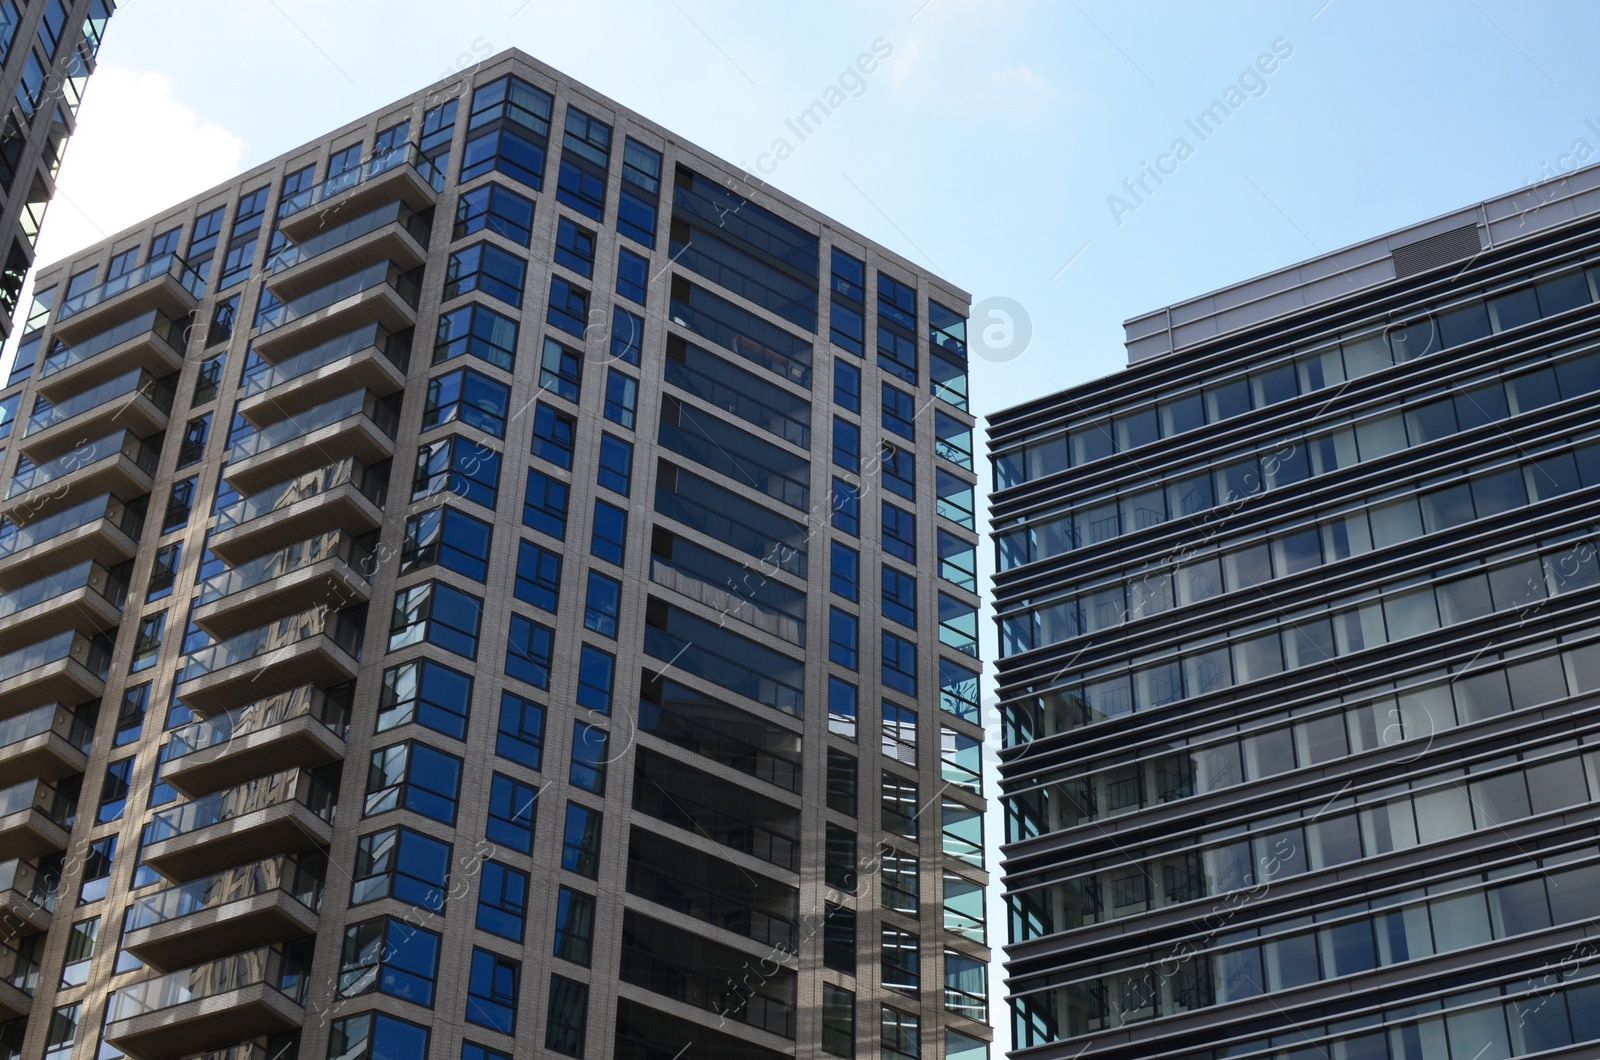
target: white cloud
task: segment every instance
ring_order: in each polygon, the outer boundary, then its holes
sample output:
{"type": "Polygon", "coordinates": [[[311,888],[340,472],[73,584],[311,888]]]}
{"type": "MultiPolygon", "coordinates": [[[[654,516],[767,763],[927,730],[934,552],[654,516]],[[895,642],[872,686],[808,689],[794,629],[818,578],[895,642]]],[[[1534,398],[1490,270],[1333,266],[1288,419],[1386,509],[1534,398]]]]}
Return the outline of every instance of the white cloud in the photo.
{"type": "Polygon", "coordinates": [[[999,94],[1041,97],[1050,94],[1051,88],[1049,81],[1035,72],[1024,62],[1012,67],[989,71],[987,75],[987,80],[992,90],[999,94]]]}

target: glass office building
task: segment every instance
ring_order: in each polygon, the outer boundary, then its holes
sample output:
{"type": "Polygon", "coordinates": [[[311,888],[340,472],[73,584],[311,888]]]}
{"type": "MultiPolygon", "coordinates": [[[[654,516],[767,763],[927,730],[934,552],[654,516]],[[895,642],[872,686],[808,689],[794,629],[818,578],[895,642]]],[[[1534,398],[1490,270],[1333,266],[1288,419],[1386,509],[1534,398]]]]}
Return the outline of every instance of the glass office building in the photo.
{"type": "Polygon", "coordinates": [[[1017,1057],[1483,1060],[1513,1056],[1592,1057],[1600,1047],[1592,923],[1600,907],[1600,566],[1595,555],[1600,513],[1600,170],[1588,169],[1128,321],[1126,371],[995,415],[991,425],[1003,729],[1008,983],[1017,1057]]]}
{"type": "Polygon", "coordinates": [[[965,293],[515,50],[354,122],[44,271],[11,386],[0,514],[0,1057],[604,1058],[985,1057],[989,1048],[972,420],[967,407],[965,293]]]}

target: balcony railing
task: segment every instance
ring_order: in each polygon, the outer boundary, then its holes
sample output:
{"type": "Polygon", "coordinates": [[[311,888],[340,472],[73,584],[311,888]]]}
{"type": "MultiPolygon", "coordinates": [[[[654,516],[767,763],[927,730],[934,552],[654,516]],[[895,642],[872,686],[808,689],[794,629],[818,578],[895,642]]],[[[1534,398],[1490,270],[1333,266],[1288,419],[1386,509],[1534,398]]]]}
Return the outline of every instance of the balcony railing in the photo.
{"type": "Polygon", "coordinates": [[[341,559],[359,575],[370,581],[375,564],[374,540],[370,534],[355,539],[343,530],[332,530],[312,539],[224,571],[201,582],[195,604],[202,605],[241,592],[329,559],[341,559]]]}
{"type": "Polygon", "coordinates": [[[424,250],[428,246],[431,226],[405,203],[396,201],[327,230],[303,242],[287,246],[268,262],[268,275],[275,274],[318,256],[388,225],[397,224],[415,239],[424,250]]]}
{"type": "Polygon", "coordinates": [[[791,1039],[795,1038],[795,1013],[793,1005],[765,994],[753,991],[733,977],[717,977],[679,964],[625,943],[622,949],[620,978],[624,981],[746,1025],[791,1039]]]}
{"type": "Polygon", "coordinates": [[[104,519],[137,541],[143,517],[138,505],[131,506],[108,494],[104,494],[23,527],[8,522],[0,522],[0,558],[4,558],[14,553],[104,519]]]}
{"type": "Polygon", "coordinates": [[[280,219],[288,217],[357,186],[378,175],[401,166],[411,166],[437,191],[443,187],[443,175],[436,166],[423,156],[416,145],[408,144],[374,157],[362,165],[346,171],[280,202],[278,213],[280,219]]]}
{"type": "Polygon", "coordinates": [[[326,286],[258,313],[255,323],[260,336],[364,291],[386,285],[391,287],[406,304],[415,307],[420,290],[418,270],[406,271],[389,262],[379,262],[326,286]]]}
{"type": "Polygon", "coordinates": [[[292,856],[279,856],[256,864],[237,868],[203,879],[143,895],[130,903],[125,916],[125,932],[131,932],[257,896],[282,891],[313,912],[318,911],[323,894],[325,866],[318,864],[322,859],[318,858],[304,864],[292,856]]]}
{"type": "Polygon", "coordinates": [[[741,739],[726,730],[694,720],[645,698],[640,700],[639,729],[700,755],[793,792],[800,791],[800,765],[798,761],[741,739]]]}
{"type": "Polygon", "coordinates": [[[181,285],[198,299],[204,291],[204,280],[180,258],[174,254],[167,254],[84,293],[62,302],[57,319],[63,321],[102,302],[151,280],[169,275],[178,279],[181,285]]]}
{"type": "Polygon", "coordinates": [[[112,995],[106,1015],[109,1024],[258,985],[267,985],[277,990],[298,1005],[304,1006],[308,982],[306,965],[275,947],[264,947],[195,967],[145,980],[116,990],[112,995]]]}
{"type": "Polygon", "coordinates": [[[25,436],[41,431],[120,398],[140,393],[163,413],[170,413],[174,396],[174,386],[171,378],[157,379],[144,369],[136,369],[91,388],[55,405],[44,404],[33,412],[24,431],[25,436]]]}
{"type": "Polygon", "coordinates": [[[91,638],[72,630],[66,630],[42,641],[0,657],[0,687],[31,671],[69,658],[81,664],[100,680],[105,680],[108,675],[111,650],[111,640],[103,636],[91,638]]]}
{"type": "Polygon", "coordinates": [[[241,398],[249,398],[369,348],[374,348],[404,373],[408,367],[410,348],[408,343],[391,334],[375,322],[274,364],[262,362],[244,372],[240,394],[241,398]]]}
{"type": "Polygon", "coordinates": [[[126,571],[112,572],[95,561],[84,561],[65,570],[0,596],[0,621],[20,612],[84,588],[91,589],[120,610],[125,602],[128,585],[126,571]]]}
{"type": "Polygon", "coordinates": [[[388,437],[393,438],[398,430],[398,402],[389,398],[381,398],[364,389],[354,391],[257,431],[239,440],[228,452],[228,462],[234,463],[301,439],[315,431],[363,413],[388,437]]]}
{"type": "Polygon", "coordinates": [[[20,461],[6,493],[8,499],[61,478],[82,468],[119,455],[126,457],[149,476],[154,474],[159,451],[128,431],[123,430],[77,447],[71,451],[41,464],[32,464],[24,460],[20,461]]]}
{"type": "Polygon", "coordinates": [[[650,562],[650,580],[717,611],[725,618],[731,618],[800,647],[804,647],[804,624],[790,615],[768,609],[747,595],[734,592],[726,585],[719,585],[706,579],[701,573],[653,553],[650,562]]]}
{"type": "Polygon", "coordinates": [[[709,838],[716,842],[781,867],[793,870],[797,868],[797,845],[795,839],[759,825],[719,808],[690,798],[680,793],[669,793],[646,777],[636,777],[634,803],[636,809],[664,822],[709,838]]]}
{"type": "Polygon", "coordinates": [[[0,749],[4,749],[45,734],[53,732],[78,751],[88,753],[93,735],[93,724],[75,712],[52,702],[0,722],[0,749]]]}
{"type": "Polygon", "coordinates": [[[41,363],[39,375],[43,379],[146,333],[153,333],[181,356],[185,348],[185,333],[189,322],[186,318],[174,319],[157,310],[152,310],[73,345],[57,342],[41,363]]]}
{"type": "Polygon", "coordinates": [[[36,991],[39,975],[39,965],[7,943],[0,943],[0,981],[17,989],[31,998],[36,991]]]}
{"type": "Polygon", "coordinates": [[[729,895],[666,874],[637,860],[629,860],[626,887],[629,892],[665,907],[744,936],[760,943],[792,952],[796,939],[796,925],[793,920],[774,915],[729,895]]]}
{"type": "Polygon", "coordinates": [[[53,912],[56,902],[59,877],[42,872],[26,861],[18,859],[0,863],[0,893],[13,893],[29,904],[47,913],[53,912]]]}
{"type": "Polygon", "coordinates": [[[176,681],[181,684],[236,664],[276,652],[323,635],[328,636],[352,658],[359,658],[362,625],[345,614],[318,608],[270,624],[207,647],[186,656],[176,681]]]}
{"type": "Polygon", "coordinates": [[[0,819],[32,809],[37,810],[50,821],[66,829],[71,829],[78,805],[76,796],[61,791],[42,780],[30,779],[0,790],[0,819]]]}
{"type": "Polygon", "coordinates": [[[220,532],[249,522],[346,484],[354,484],[359,492],[378,507],[382,507],[386,499],[387,475],[376,473],[353,458],[345,458],[325,468],[302,475],[269,488],[224,508],[218,513],[215,532],[220,532]]]}
{"type": "Polygon", "coordinates": [[[185,757],[254,733],[268,730],[303,717],[314,718],[343,740],[347,734],[351,707],[346,696],[335,696],[315,686],[306,685],[181,727],[172,731],[161,753],[162,763],[185,757]]]}
{"type": "Polygon", "coordinates": [[[155,814],[147,828],[146,845],[189,834],[272,806],[300,803],[322,820],[331,822],[336,806],[337,788],[304,769],[291,769],[189,802],[155,814]]]}

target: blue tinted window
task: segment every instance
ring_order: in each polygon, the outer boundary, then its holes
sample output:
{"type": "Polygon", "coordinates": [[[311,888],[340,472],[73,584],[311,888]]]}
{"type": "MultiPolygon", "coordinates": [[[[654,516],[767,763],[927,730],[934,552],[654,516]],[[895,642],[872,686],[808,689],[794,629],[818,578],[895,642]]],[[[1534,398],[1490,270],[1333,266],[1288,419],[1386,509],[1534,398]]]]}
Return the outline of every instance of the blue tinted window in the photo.
{"type": "Polygon", "coordinates": [[[510,616],[505,671],[508,675],[541,688],[548,688],[553,647],[553,630],[514,613],[510,616]]]}
{"type": "Polygon", "coordinates": [[[465,1019],[469,1022],[490,1028],[510,1036],[515,1030],[520,962],[479,948],[473,949],[465,1019]]]}
{"type": "Polygon", "coordinates": [[[857,734],[858,690],[856,686],[837,677],[829,676],[828,688],[829,731],[855,740],[857,734]]]}
{"type": "Polygon", "coordinates": [[[526,267],[522,259],[490,243],[479,243],[454,252],[449,257],[442,297],[448,299],[473,291],[480,291],[514,306],[521,306],[526,267]]]}
{"type": "Polygon", "coordinates": [[[441,582],[429,581],[398,590],[395,595],[390,629],[389,650],[393,651],[425,641],[470,659],[476,656],[478,634],[482,615],[481,600],[441,582]]]}
{"type": "Polygon", "coordinates": [[[552,613],[557,612],[562,562],[560,554],[525,540],[519,543],[518,560],[514,584],[514,595],[519,599],[552,613]]]}
{"type": "Polygon", "coordinates": [[[606,418],[629,430],[635,426],[638,393],[638,382],[630,376],[611,367],[607,373],[606,393],[603,412],[606,418]]]}
{"type": "Polygon", "coordinates": [[[913,629],[917,627],[916,614],[916,578],[886,564],[882,568],[882,591],[881,606],[883,615],[913,629]]]}
{"type": "Polygon", "coordinates": [[[552,975],[547,1018],[545,1047],[552,1051],[574,1057],[583,1057],[586,1034],[588,989],[585,984],[552,975]]]}
{"type": "Polygon", "coordinates": [[[436,912],[444,909],[448,888],[451,848],[448,844],[403,827],[389,829],[361,837],[358,842],[353,873],[350,905],[356,905],[388,897],[436,912]]]}
{"type": "Polygon", "coordinates": [[[592,878],[597,878],[602,832],[603,818],[600,812],[573,802],[568,802],[563,841],[562,868],[592,878]]]}
{"type": "Polygon", "coordinates": [[[585,643],[581,650],[579,664],[579,682],[577,701],[580,706],[605,714],[610,713],[615,675],[615,658],[609,653],[585,643]]]}
{"type": "Polygon", "coordinates": [[[830,572],[831,591],[853,602],[858,599],[859,577],[859,554],[857,550],[840,542],[831,542],[830,572]]]}
{"type": "Polygon", "coordinates": [[[883,486],[887,489],[909,500],[915,500],[915,460],[913,454],[886,441],[883,446],[881,465],[883,486]]]}
{"type": "Polygon", "coordinates": [[[595,236],[592,231],[580,227],[568,218],[561,217],[558,224],[554,256],[554,261],[586,278],[592,278],[595,252],[595,236]]]}
{"type": "Polygon", "coordinates": [[[620,566],[624,561],[627,524],[627,512],[605,501],[595,500],[591,550],[592,555],[620,566]]]}
{"type": "Polygon", "coordinates": [[[523,517],[524,524],[558,539],[564,538],[568,506],[569,489],[566,484],[540,471],[530,470],[527,477],[527,486],[523,517]]]}
{"type": "Polygon", "coordinates": [[[625,138],[623,158],[621,194],[616,225],[620,233],[648,247],[654,247],[658,209],[662,160],[662,154],[630,138],[625,138]]]}
{"type": "Polygon", "coordinates": [[[464,193],[458,201],[453,237],[459,239],[482,230],[487,230],[525,246],[530,245],[535,206],[533,201],[497,184],[489,183],[464,193]]]}
{"type": "Polygon", "coordinates": [[[836,358],[834,370],[834,401],[842,408],[859,413],[861,398],[861,368],[836,358]]]}
{"type": "Polygon", "coordinates": [[[571,469],[575,441],[575,419],[548,405],[539,401],[535,410],[532,446],[532,453],[564,469],[571,469]]]}
{"type": "MultiPolygon", "coordinates": [[[[430,1033],[427,1028],[381,1013],[373,1012],[338,1020],[331,1024],[329,1042],[330,1056],[370,1057],[385,1060],[428,1060],[430,1033]]],[[[428,984],[431,993],[431,978],[428,984]]]]}
{"type": "Polygon", "coordinates": [[[470,1041],[463,1041],[461,1056],[461,1060],[512,1060],[511,1055],[470,1041]]]}
{"type": "Polygon", "coordinates": [[[601,486],[627,497],[631,488],[631,474],[633,455],[633,447],[631,443],[622,440],[608,433],[603,433],[600,448],[600,464],[596,480],[601,486]]]}
{"type": "Polygon", "coordinates": [[[640,364],[640,353],[642,346],[644,323],[642,318],[619,307],[613,307],[612,327],[610,349],[612,358],[637,366],[640,364]]]}
{"type": "Polygon", "coordinates": [[[885,686],[913,697],[917,695],[917,661],[915,643],[884,630],[882,637],[882,681],[885,686]]]}
{"type": "Polygon", "coordinates": [[[829,660],[853,670],[858,668],[858,658],[859,622],[855,616],[838,608],[830,608],[829,639],[829,660]]]}
{"type": "Polygon", "coordinates": [[[465,738],[473,686],[472,677],[429,659],[420,659],[386,670],[383,675],[376,729],[380,732],[413,722],[460,740],[465,738]]]}
{"type": "Polygon", "coordinates": [[[533,785],[496,773],[492,777],[487,821],[485,835],[490,841],[524,853],[531,852],[534,832],[538,789],[533,785]]]}
{"type": "Polygon", "coordinates": [[[838,466],[852,473],[860,473],[860,428],[846,420],[836,416],[833,422],[833,463],[838,466]]]}
{"type": "Polygon", "coordinates": [[[916,520],[912,513],[905,511],[886,501],[882,506],[882,547],[885,552],[914,564],[916,560],[916,520]]]}
{"type": "Polygon", "coordinates": [[[541,357],[540,388],[574,403],[580,400],[582,377],[582,354],[563,346],[553,339],[546,338],[541,357]]]}
{"type": "Polygon", "coordinates": [[[585,628],[610,638],[616,639],[620,602],[620,582],[596,571],[589,572],[584,621],[585,628]]]}
{"type": "Polygon", "coordinates": [[[832,492],[831,503],[833,527],[853,536],[859,536],[859,489],[835,477],[832,481],[832,492]]]}
{"type": "Polygon", "coordinates": [[[607,749],[608,737],[606,730],[582,721],[574,721],[573,739],[569,779],[570,783],[600,795],[604,794],[608,753],[607,749]]]}
{"type": "Polygon", "coordinates": [[[554,956],[586,967],[590,964],[595,918],[595,900],[591,896],[563,887],[559,888],[553,952],[554,956]]]}
{"type": "Polygon", "coordinates": [[[487,559],[492,534],[491,525],[447,506],[439,506],[411,517],[405,524],[400,570],[403,575],[436,563],[479,582],[485,582],[487,571],[487,559]]]}
{"type": "Polygon", "coordinates": [[[496,747],[497,755],[536,771],[541,770],[545,719],[545,708],[508,691],[502,693],[496,747]]]}
{"type": "Polygon", "coordinates": [[[469,138],[465,144],[459,181],[466,182],[496,169],[511,178],[536,190],[542,189],[542,175],[545,162],[545,150],[533,140],[509,129],[497,129],[469,138]]]}
{"type": "Polygon", "coordinates": [[[619,248],[616,288],[616,294],[645,306],[649,279],[649,260],[625,248],[619,248]]]}
{"type": "Polygon", "coordinates": [[[421,426],[424,431],[458,421],[499,438],[504,437],[510,394],[509,388],[471,369],[461,369],[429,380],[421,426]]]}
{"type": "Polygon", "coordinates": [[[500,453],[465,438],[448,437],[420,446],[413,481],[412,499],[417,500],[447,490],[470,501],[492,509],[496,506],[500,465],[500,453]]]}
{"type": "Polygon", "coordinates": [[[374,751],[370,758],[365,800],[364,815],[369,816],[397,809],[405,809],[449,825],[455,824],[462,765],[461,760],[422,743],[408,741],[374,751]]]}
{"type": "Polygon", "coordinates": [[[913,421],[915,413],[914,400],[911,395],[885,383],[882,388],[882,421],[885,428],[908,439],[914,439],[914,430],[913,421]]]}
{"type": "Polygon", "coordinates": [[[573,285],[563,277],[552,276],[547,317],[549,324],[581,339],[587,325],[589,299],[588,292],[573,285]]]}
{"type": "Polygon", "coordinates": [[[520,943],[524,936],[529,878],[528,874],[493,860],[485,860],[481,869],[476,925],[479,929],[520,943]]]}
{"type": "Polygon", "coordinates": [[[474,356],[508,372],[513,370],[518,336],[518,323],[514,320],[477,303],[468,303],[440,315],[433,359],[435,364],[464,354],[474,356]]]}

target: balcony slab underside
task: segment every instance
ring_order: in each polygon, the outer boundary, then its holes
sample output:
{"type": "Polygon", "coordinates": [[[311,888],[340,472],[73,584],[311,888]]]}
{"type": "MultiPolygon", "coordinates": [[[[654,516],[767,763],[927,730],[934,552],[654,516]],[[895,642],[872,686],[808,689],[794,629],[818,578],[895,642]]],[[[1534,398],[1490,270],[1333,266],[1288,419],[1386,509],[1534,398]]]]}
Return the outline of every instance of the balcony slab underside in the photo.
{"type": "Polygon", "coordinates": [[[44,732],[0,749],[0,777],[17,777],[25,779],[41,779],[52,783],[66,777],[83,773],[87,765],[87,755],[56,732],[44,732]]]}
{"type": "Polygon", "coordinates": [[[218,640],[223,640],[270,622],[325,605],[337,610],[368,601],[371,590],[370,584],[341,558],[331,557],[308,566],[213,600],[196,608],[192,617],[197,626],[218,640]]]}
{"type": "Polygon", "coordinates": [[[263,946],[316,933],[317,915],[283,890],[273,890],[127,932],[123,938],[123,948],[156,970],[165,972],[193,966],[263,946]]]}
{"type": "Polygon", "coordinates": [[[217,533],[210,544],[213,554],[233,567],[330,531],[342,529],[356,536],[382,525],[383,511],[351,483],[346,483],[217,533]]]}
{"type": "Polygon", "coordinates": [[[225,474],[230,484],[243,493],[252,493],[352,456],[368,465],[392,457],[395,443],[364,413],[357,413],[273,448],[227,465],[225,474]]]}
{"type": "Polygon", "coordinates": [[[175,1060],[300,1026],[305,1021],[306,1011],[281,992],[263,983],[254,985],[140,1015],[108,1024],[103,1037],[133,1060],[175,1060]]]}
{"type": "Polygon", "coordinates": [[[64,570],[86,560],[93,560],[108,568],[134,557],[138,544],[113,522],[102,518],[25,547],[0,558],[0,591],[11,591],[36,579],[38,570],[64,570]]]}
{"type": "Polygon", "coordinates": [[[169,761],[161,771],[162,780],[191,800],[237,785],[241,779],[267,776],[299,766],[313,768],[341,760],[345,753],[345,742],[323,723],[309,716],[301,716],[263,730],[234,737],[222,743],[169,761]]]}
{"type": "Polygon", "coordinates": [[[285,381],[241,401],[238,410],[241,416],[259,429],[306,411],[327,400],[327,395],[348,393],[361,388],[383,397],[399,392],[405,385],[405,373],[374,347],[368,347],[299,376],[285,381]]]}
{"type": "Polygon", "coordinates": [[[331,826],[301,803],[289,801],[247,812],[237,817],[148,845],[145,851],[145,863],[165,878],[176,883],[188,882],[281,854],[295,853],[316,847],[326,847],[331,841],[331,826]]]}

